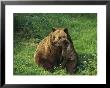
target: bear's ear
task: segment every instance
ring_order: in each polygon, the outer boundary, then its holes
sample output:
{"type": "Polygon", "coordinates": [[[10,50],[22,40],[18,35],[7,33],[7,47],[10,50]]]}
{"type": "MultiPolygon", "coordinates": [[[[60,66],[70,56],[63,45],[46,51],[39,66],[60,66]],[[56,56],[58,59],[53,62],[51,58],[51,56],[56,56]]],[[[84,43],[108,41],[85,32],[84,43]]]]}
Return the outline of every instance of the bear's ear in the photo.
{"type": "Polygon", "coordinates": [[[66,28],[64,28],[64,32],[68,34],[68,29],[66,28]]]}
{"type": "Polygon", "coordinates": [[[56,31],[56,28],[53,27],[52,30],[53,32],[56,31]]]}

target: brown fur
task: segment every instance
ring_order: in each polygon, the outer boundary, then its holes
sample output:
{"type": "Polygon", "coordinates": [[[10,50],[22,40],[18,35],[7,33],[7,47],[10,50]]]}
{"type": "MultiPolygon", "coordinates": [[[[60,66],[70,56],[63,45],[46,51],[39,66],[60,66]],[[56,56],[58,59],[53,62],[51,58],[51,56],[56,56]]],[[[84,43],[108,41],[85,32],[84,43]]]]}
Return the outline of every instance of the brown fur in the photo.
{"type": "Polygon", "coordinates": [[[68,38],[67,44],[68,42],[67,46],[63,45],[65,46],[62,46],[62,55],[63,59],[62,66],[63,68],[66,67],[67,72],[71,74],[73,74],[76,70],[77,65],[77,61],[78,57],[76,52],[71,38],[69,34],[68,35],[68,31],[66,31],[68,38]]]}
{"type": "Polygon", "coordinates": [[[50,70],[54,68],[54,66],[55,66],[59,65],[60,59],[62,55],[62,51],[61,42],[65,42],[63,41],[67,40],[67,35],[64,31],[66,30],[62,28],[57,28],[59,29],[56,29],[52,32],[48,35],[50,36],[45,37],[39,44],[37,47],[37,49],[35,53],[35,62],[40,65],[42,65],[45,69],[50,70]]]}
{"type": "Polygon", "coordinates": [[[62,51],[62,55],[64,59],[62,63],[62,66],[65,67],[66,67],[67,72],[71,74],[73,74],[75,72],[77,64],[77,54],[75,50],[73,48],[71,43],[70,42],[67,48],[63,48],[62,51]]]}

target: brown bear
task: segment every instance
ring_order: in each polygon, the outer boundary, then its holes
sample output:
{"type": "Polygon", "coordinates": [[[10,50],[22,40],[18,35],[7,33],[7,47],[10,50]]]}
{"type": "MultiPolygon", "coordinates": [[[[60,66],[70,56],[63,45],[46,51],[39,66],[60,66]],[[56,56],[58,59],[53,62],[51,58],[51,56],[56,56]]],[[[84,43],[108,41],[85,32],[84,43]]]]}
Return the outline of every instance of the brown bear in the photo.
{"type": "Polygon", "coordinates": [[[63,59],[62,66],[63,68],[66,67],[66,71],[71,74],[73,74],[76,70],[77,65],[77,61],[78,57],[76,52],[73,46],[72,47],[72,43],[69,42],[68,46],[66,47],[62,47],[62,55],[63,59]]]}
{"type": "Polygon", "coordinates": [[[35,54],[34,58],[35,56],[35,62],[40,65],[44,67],[46,69],[51,71],[52,69],[53,71],[54,66],[58,66],[60,62],[62,55],[62,45],[60,45],[64,43],[65,45],[67,40],[68,42],[66,31],[68,30],[64,28],[56,28],[58,29],[53,28],[53,32],[52,32],[46,37],[41,41],[37,47],[35,54]]]}
{"type": "MultiPolygon", "coordinates": [[[[73,74],[76,70],[78,58],[78,56],[73,44],[72,40],[68,32],[67,30],[66,32],[68,36],[68,41],[69,39],[68,44],[69,45],[65,46],[66,45],[62,46],[62,56],[63,58],[62,67],[66,67],[67,72],[71,74],[73,74]]],[[[63,45],[63,44],[62,43],[62,45],[63,45]]]]}

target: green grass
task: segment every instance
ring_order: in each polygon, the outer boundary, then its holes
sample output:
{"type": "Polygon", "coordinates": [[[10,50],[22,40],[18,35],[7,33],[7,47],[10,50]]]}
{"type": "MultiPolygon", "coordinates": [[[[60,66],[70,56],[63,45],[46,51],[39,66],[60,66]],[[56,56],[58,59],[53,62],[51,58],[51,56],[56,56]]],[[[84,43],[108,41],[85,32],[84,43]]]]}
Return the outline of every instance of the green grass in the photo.
{"type": "MultiPolygon", "coordinates": [[[[54,27],[67,27],[69,31],[70,35],[72,39],[76,50],[78,54],[78,65],[76,73],[73,75],[96,75],[97,73],[97,28],[97,16],[94,12],[94,14],[31,14],[31,16],[28,14],[23,14],[23,15],[28,17],[31,24],[26,29],[24,24],[24,29],[20,29],[16,31],[16,29],[14,29],[14,57],[13,70],[14,75],[68,75],[66,72],[66,70],[59,67],[57,67],[53,73],[51,73],[45,70],[41,67],[34,63],[34,53],[36,49],[36,45],[46,36],[47,36],[50,31],[51,33],[51,28],[54,27]]],[[[16,14],[15,17],[16,18],[20,16],[22,16],[22,14],[16,14]]],[[[17,26],[19,26],[19,20],[17,20],[16,19],[15,24],[18,23],[17,26]]]]}

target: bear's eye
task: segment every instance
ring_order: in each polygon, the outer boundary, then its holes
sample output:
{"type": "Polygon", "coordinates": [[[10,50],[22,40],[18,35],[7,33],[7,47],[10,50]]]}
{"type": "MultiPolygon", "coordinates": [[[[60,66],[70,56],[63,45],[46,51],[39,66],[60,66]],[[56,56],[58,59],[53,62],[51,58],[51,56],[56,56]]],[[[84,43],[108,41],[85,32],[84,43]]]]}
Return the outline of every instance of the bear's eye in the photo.
{"type": "Polygon", "coordinates": [[[61,37],[58,38],[61,39],[61,37]]]}

